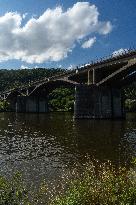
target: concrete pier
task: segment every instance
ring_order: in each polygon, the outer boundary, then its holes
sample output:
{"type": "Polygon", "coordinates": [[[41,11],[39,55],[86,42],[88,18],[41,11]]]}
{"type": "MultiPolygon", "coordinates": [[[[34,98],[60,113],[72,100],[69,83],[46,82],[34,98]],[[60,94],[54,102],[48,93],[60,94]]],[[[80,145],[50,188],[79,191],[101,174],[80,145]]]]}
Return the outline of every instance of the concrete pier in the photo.
{"type": "Polygon", "coordinates": [[[86,86],[88,85],[81,85],[76,87],[75,98],[75,106],[74,117],[77,118],[84,118],[99,119],[103,119],[124,118],[124,107],[122,101],[121,91],[118,89],[111,88],[105,87],[98,87],[94,85],[86,86]]]}
{"type": "Polygon", "coordinates": [[[16,112],[21,112],[26,113],[24,112],[31,113],[44,113],[48,112],[48,103],[46,98],[44,98],[36,96],[17,96],[16,108],[16,112]]]}

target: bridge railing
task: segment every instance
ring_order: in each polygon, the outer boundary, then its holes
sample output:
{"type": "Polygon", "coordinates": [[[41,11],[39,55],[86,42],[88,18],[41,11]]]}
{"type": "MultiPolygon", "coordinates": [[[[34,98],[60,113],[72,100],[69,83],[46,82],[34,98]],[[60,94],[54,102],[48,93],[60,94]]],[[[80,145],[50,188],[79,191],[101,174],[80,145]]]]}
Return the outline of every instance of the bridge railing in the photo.
{"type": "Polygon", "coordinates": [[[112,62],[116,60],[120,60],[124,58],[131,57],[132,55],[136,55],[136,49],[131,50],[129,49],[127,50],[125,50],[121,53],[117,55],[112,55],[106,56],[102,58],[97,59],[94,61],[89,62],[91,63],[84,64],[78,68],[79,71],[84,70],[84,69],[92,66],[92,67],[103,64],[110,62],[112,62]]]}

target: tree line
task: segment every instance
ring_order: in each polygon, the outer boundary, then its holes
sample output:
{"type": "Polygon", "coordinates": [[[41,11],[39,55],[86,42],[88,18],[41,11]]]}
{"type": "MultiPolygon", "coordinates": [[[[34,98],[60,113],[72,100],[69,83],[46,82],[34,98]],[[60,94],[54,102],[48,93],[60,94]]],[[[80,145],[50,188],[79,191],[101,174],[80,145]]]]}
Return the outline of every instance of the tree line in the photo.
{"type": "Polygon", "coordinates": [[[26,85],[33,82],[33,81],[42,80],[42,79],[52,77],[52,76],[66,72],[66,70],[59,68],[53,69],[55,68],[46,69],[48,68],[38,68],[34,69],[25,69],[11,70],[1,69],[0,72],[0,92],[3,91],[10,89],[17,88],[15,87],[26,85]]]}

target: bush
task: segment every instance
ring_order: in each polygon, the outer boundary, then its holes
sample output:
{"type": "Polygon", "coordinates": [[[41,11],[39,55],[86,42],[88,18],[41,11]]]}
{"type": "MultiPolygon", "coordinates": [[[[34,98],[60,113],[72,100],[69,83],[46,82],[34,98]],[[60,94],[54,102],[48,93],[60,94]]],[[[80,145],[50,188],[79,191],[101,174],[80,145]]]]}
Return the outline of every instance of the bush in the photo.
{"type": "Polygon", "coordinates": [[[0,101],[0,111],[7,111],[9,107],[9,103],[7,101],[3,100],[4,101],[0,101]]]}
{"type": "Polygon", "coordinates": [[[74,90],[70,88],[66,88],[62,87],[61,88],[57,88],[52,91],[49,95],[49,102],[50,110],[53,111],[73,111],[74,107],[74,90]]]}
{"type": "MultiPolygon", "coordinates": [[[[98,162],[92,163],[91,162],[86,164],[82,167],[83,171],[79,171],[79,167],[75,168],[71,171],[65,170],[61,178],[57,182],[53,183],[51,182],[47,184],[43,182],[37,191],[37,193],[33,192],[33,190],[27,190],[20,175],[16,174],[10,182],[4,178],[0,176],[0,205],[38,205],[42,204],[47,205],[136,205],[136,172],[135,168],[127,170],[127,168],[117,168],[113,167],[110,163],[106,163],[101,165],[98,162]]],[[[136,164],[136,159],[134,159],[132,163],[136,164]]]]}
{"type": "Polygon", "coordinates": [[[127,99],[125,102],[125,106],[127,111],[133,112],[136,111],[136,100],[127,99]]]}
{"type": "Polygon", "coordinates": [[[106,166],[108,165],[103,164],[102,166],[98,166],[96,170],[96,167],[92,164],[88,164],[90,165],[87,165],[86,169],[80,177],[76,179],[71,181],[67,190],[63,193],[58,195],[54,201],[53,200],[52,205],[117,205],[115,204],[122,205],[132,205],[136,204],[136,172],[131,169],[131,170],[127,171],[126,168],[120,168],[117,170],[110,165],[106,166]]]}
{"type": "Polygon", "coordinates": [[[29,200],[28,202],[28,197],[27,192],[23,183],[21,174],[18,173],[13,176],[13,177],[10,181],[5,179],[4,177],[0,177],[0,205],[30,205],[29,200]]]}

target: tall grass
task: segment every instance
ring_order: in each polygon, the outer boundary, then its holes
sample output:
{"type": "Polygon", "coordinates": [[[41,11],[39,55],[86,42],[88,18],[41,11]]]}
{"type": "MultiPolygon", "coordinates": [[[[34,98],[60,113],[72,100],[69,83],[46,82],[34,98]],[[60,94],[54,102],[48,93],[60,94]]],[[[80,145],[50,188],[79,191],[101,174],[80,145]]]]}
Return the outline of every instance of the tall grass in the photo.
{"type": "Polygon", "coordinates": [[[35,194],[32,190],[28,190],[24,185],[22,180],[18,179],[18,177],[14,177],[10,182],[6,181],[2,176],[0,182],[0,188],[1,192],[0,199],[0,205],[38,205],[42,204],[47,205],[136,205],[136,172],[135,167],[129,169],[120,167],[118,168],[113,167],[110,163],[101,164],[89,162],[83,166],[83,170],[78,171],[78,167],[70,171],[64,171],[60,179],[52,183],[41,182],[43,183],[41,185],[35,194]],[[21,183],[18,182],[21,181],[21,183]]]}

